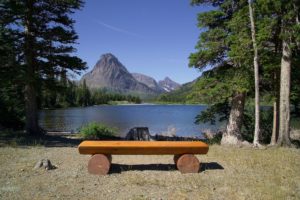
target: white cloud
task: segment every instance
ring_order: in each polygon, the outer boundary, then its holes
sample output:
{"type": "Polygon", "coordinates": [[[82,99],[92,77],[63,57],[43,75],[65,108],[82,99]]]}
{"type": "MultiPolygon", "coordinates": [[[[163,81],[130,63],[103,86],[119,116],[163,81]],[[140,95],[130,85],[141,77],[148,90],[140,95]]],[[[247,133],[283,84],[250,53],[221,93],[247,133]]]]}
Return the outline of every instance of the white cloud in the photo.
{"type": "Polygon", "coordinates": [[[126,30],[124,29],[118,28],[120,27],[113,26],[98,20],[94,20],[98,25],[102,25],[101,26],[114,31],[129,35],[136,37],[142,38],[144,37],[140,35],[126,30]]]}

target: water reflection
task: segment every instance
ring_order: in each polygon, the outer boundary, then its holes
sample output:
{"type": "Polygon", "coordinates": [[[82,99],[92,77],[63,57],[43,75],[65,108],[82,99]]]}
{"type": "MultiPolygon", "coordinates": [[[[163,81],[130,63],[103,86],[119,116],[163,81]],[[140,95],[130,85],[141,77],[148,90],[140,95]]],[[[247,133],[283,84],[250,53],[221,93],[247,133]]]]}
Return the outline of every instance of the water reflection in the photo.
{"type": "Polygon", "coordinates": [[[79,127],[89,122],[95,121],[96,122],[102,122],[108,125],[119,129],[120,135],[124,136],[130,128],[137,126],[148,126],[151,134],[166,132],[171,130],[179,136],[200,136],[202,129],[215,129],[220,125],[218,124],[213,126],[209,124],[195,125],[194,122],[196,115],[206,108],[205,106],[195,105],[123,105],[121,106],[95,106],[83,108],[74,108],[51,110],[44,110],[40,112],[39,121],[40,125],[45,129],[51,131],[77,131],[79,127]]]}

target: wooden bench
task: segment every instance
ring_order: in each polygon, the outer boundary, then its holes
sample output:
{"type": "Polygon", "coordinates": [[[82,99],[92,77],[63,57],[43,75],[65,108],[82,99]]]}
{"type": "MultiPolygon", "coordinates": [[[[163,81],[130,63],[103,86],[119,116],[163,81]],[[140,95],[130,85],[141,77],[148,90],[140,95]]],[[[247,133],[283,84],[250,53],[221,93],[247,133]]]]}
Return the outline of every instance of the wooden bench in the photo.
{"type": "Polygon", "coordinates": [[[93,174],[102,175],[106,175],[109,171],[111,164],[112,159],[111,155],[174,155],[174,161],[178,169],[182,173],[198,173],[200,168],[200,162],[194,154],[206,154],[209,148],[207,144],[203,142],[199,141],[83,141],[78,148],[80,154],[88,154],[92,155],[92,156],[88,163],[88,169],[89,173],[93,174]]]}

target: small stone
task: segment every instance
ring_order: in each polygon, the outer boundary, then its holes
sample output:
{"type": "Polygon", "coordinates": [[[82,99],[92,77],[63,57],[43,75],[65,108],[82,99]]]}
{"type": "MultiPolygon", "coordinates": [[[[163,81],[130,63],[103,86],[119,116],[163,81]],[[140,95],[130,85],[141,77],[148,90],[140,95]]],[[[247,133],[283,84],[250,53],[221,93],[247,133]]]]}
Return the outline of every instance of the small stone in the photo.
{"type": "Polygon", "coordinates": [[[51,163],[49,159],[42,159],[40,160],[36,163],[36,164],[34,168],[35,170],[41,168],[45,168],[47,170],[55,169],[56,167],[53,165],[51,163]]]}
{"type": "Polygon", "coordinates": [[[38,168],[42,167],[43,163],[43,160],[39,160],[36,164],[34,168],[35,169],[40,169],[38,168]]]}

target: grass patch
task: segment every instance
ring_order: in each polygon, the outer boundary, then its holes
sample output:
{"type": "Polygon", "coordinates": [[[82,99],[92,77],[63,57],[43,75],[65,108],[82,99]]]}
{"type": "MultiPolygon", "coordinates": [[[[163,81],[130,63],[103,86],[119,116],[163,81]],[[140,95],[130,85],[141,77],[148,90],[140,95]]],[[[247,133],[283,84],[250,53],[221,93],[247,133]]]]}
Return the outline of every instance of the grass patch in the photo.
{"type": "Polygon", "coordinates": [[[108,127],[107,125],[100,123],[92,122],[85,125],[80,128],[80,135],[85,139],[90,139],[94,140],[101,139],[105,139],[117,137],[117,130],[116,128],[108,127]]]}

